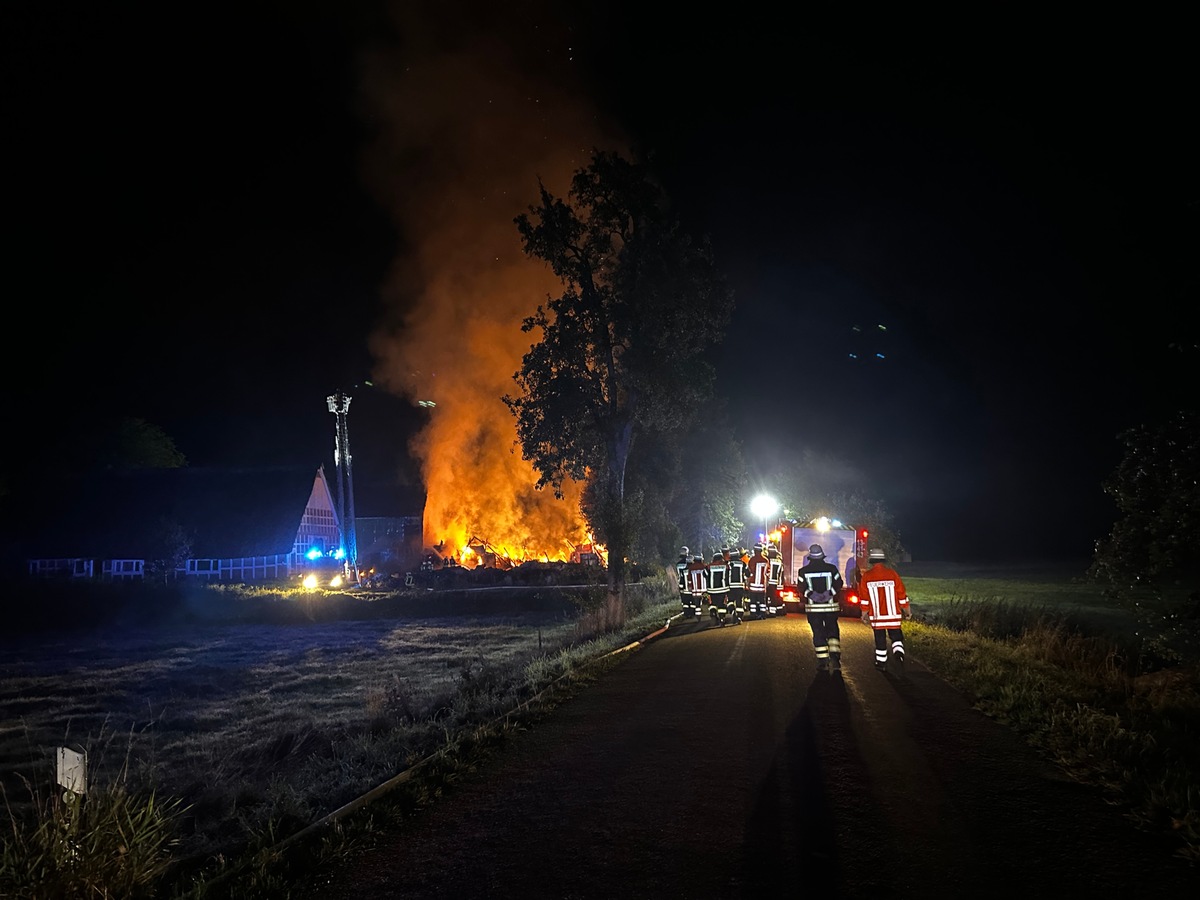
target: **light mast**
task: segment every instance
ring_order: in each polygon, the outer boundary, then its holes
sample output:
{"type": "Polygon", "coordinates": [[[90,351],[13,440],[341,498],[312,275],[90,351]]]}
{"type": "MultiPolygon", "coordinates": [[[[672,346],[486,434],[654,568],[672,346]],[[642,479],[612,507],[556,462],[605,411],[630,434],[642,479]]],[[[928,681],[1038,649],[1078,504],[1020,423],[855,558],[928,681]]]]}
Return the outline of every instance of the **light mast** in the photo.
{"type": "Polygon", "coordinates": [[[338,475],[338,520],[343,554],[348,566],[349,576],[353,583],[358,584],[357,554],[352,466],[352,459],[349,448],[348,427],[347,420],[351,397],[341,391],[327,398],[328,410],[336,416],[335,462],[338,475]]]}

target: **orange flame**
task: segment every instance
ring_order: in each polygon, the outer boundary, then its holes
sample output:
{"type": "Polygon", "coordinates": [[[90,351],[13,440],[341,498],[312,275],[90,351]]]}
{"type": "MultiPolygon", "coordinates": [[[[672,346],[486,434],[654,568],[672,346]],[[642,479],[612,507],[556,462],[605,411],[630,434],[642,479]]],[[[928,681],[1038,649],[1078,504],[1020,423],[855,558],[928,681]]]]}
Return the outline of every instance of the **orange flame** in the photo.
{"type": "Polygon", "coordinates": [[[537,474],[516,445],[515,419],[500,398],[517,390],[513,377],[536,334],[521,332],[521,323],[547,296],[560,294],[563,287],[544,264],[525,257],[513,219],[538,200],[538,184],[563,197],[572,174],[589,163],[591,148],[606,145],[593,110],[570,91],[567,71],[517,72],[513,59],[534,59],[534,54],[509,57],[499,44],[458,39],[454,49],[415,59],[377,53],[365,69],[380,135],[368,166],[406,244],[384,292],[390,318],[372,335],[376,384],[429,405],[429,420],[409,448],[420,461],[425,487],[424,542],[461,549],[475,535],[512,559],[568,559],[574,547],[587,542],[587,530],[579,508],[580,484],[564,484],[565,500],[535,488],[537,474]]]}

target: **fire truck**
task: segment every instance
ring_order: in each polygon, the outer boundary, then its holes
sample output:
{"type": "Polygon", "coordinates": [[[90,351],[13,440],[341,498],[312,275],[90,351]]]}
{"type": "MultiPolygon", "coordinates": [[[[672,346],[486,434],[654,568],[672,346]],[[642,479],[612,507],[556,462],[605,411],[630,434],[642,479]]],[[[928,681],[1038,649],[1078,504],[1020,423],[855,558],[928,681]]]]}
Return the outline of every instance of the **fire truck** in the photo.
{"type": "Polygon", "coordinates": [[[866,567],[868,530],[849,528],[836,519],[820,517],[804,524],[788,520],[781,521],[777,527],[779,550],[784,562],[784,579],[780,591],[785,612],[804,612],[804,586],[797,583],[797,571],[808,562],[808,549],[813,544],[819,544],[824,551],[826,560],[837,565],[845,586],[839,596],[840,615],[858,617],[861,611],[857,594],[858,575],[866,567]]]}

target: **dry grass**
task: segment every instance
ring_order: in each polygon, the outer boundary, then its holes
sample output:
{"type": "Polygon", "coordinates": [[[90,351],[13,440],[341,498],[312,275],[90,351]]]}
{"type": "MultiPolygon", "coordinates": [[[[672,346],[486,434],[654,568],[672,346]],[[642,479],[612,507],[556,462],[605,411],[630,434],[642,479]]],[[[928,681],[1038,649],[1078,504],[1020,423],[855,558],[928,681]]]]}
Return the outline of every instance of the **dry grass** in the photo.
{"type": "MultiPolygon", "coordinates": [[[[188,886],[200,896],[207,880],[236,867],[251,882],[269,883],[273,876],[243,862],[258,854],[265,865],[274,845],[422,760],[429,760],[419,791],[437,791],[439,779],[450,779],[488,736],[475,730],[511,711],[547,685],[627,638],[617,634],[587,638],[578,616],[561,612],[396,620],[319,621],[311,594],[297,608],[291,625],[205,621],[140,628],[126,622],[0,644],[0,780],[16,835],[57,828],[37,792],[53,793],[54,748],[64,745],[87,751],[96,797],[110,797],[118,784],[103,774],[120,768],[122,797],[169,797],[156,808],[172,810],[171,880],[178,892],[188,886]]],[[[656,601],[647,603],[633,629],[670,614],[656,601]]],[[[11,839],[5,848],[35,846],[11,839]]]]}

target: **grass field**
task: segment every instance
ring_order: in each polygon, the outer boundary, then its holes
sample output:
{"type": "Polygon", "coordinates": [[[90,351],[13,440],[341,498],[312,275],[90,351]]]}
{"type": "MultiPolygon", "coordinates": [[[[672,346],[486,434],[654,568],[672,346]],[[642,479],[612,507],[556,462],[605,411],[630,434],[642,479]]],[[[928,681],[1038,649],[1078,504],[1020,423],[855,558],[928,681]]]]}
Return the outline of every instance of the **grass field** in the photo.
{"type": "MultiPolygon", "coordinates": [[[[379,616],[380,598],[365,599],[360,619],[328,620],[319,597],[305,595],[294,602],[272,600],[254,616],[271,622],[225,621],[187,615],[145,627],[124,608],[119,623],[41,631],[0,642],[0,788],[12,819],[45,811],[61,791],[53,785],[57,747],[86,751],[91,786],[118,785],[135,794],[179,799],[187,806],[176,819],[178,838],[170,854],[184,866],[231,858],[247,846],[265,845],[330,813],[453,741],[461,731],[494,720],[585,661],[618,646],[629,634],[589,635],[585,615],[536,601],[537,612],[505,612],[429,617],[379,616]]],[[[661,597],[638,602],[630,633],[645,634],[674,611],[676,596],[659,587],[661,597]]],[[[427,608],[429,597],[419,597],[415,608],[427,608]]],[[[228,596],[213,598],[228,607],[228,596]]]]}
{"type": "MultiPolygon", "coordinates": [[[[658,627],[678,604],[666,581],[644,592],[629,628],[620,634],[589,638],[579,616],[540,607],[538,612],[406,617],[377,604],[362,618],[345,620],[313,596],[293,605],[273,604],[267,621],[230,621],[228,616],[142,624],[125,609],[121,622],[0,641],[0,783],[13,825],[55,807],[54,752],[61,745],[87,751],[91,784],[119,787],[133,804],[152,790],[161,804],[175,802],[169,851],[176,882],[202,885],[208,873],[227,871],[233,860],[295,833],[417,763],[508,712],[580,666],[658,627]]],[[[1163,684],[1125,664],[1113,636],[1129,637],[1129,613],[1106,602],[1100,590],[1081,579],[1086,565],[1009,567],[914,564],[901,567],[918,617],[908,630],[911,653],[968,694],[981,709],[1013,726],[1082,779],[1106,785],[1144,827],[1173,829],[1193,857],[1200,840],[1195,788],[1200,782],[1199,706],[1193,678],[1163,684]]],[[[8,840],[0,878],[25,864],[32,847],[8,840]]],[[[145,826],[157,838],[166,825],[156,818],[145,826]]]]}

